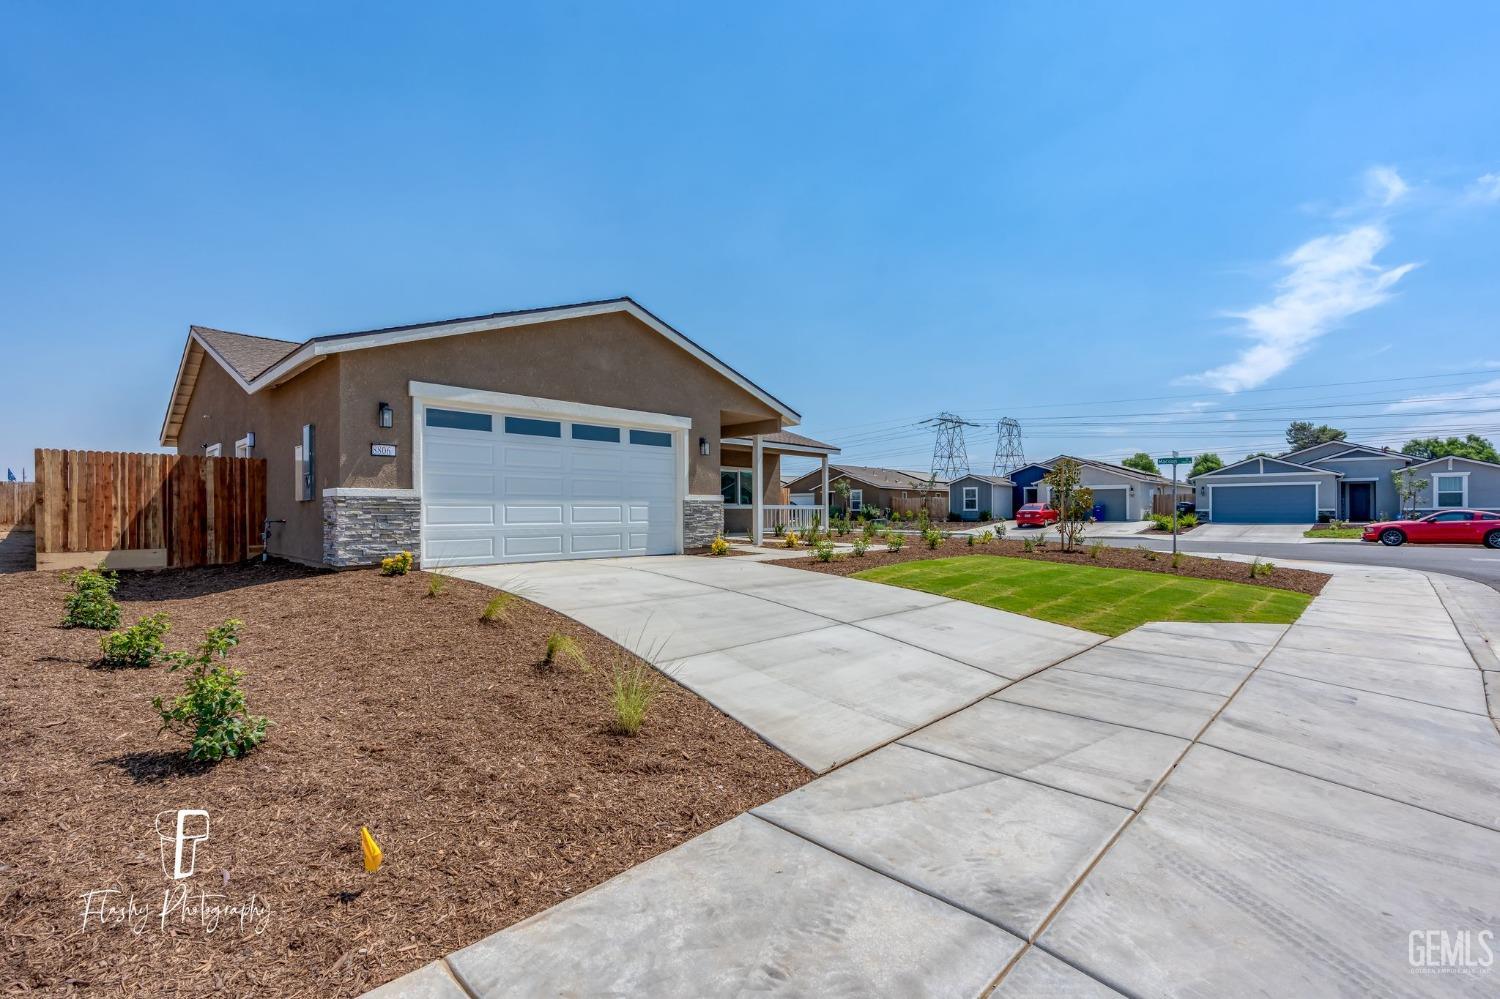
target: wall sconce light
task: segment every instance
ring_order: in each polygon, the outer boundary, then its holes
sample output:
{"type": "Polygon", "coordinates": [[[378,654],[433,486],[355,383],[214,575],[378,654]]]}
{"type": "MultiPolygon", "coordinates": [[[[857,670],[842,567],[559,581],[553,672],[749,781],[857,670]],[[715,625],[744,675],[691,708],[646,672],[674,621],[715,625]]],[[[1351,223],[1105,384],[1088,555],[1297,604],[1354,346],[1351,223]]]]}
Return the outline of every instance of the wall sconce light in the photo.
{"type": "Polygon", "coordinates": [[[252,431],[248,431],[245,436],[244,440],[247,448],[252,449],[255,447],[256,439],[255,433],[252,431]]]}
{"type": "Polygon", "coordinates": [[[709,444],[706,437],[700,437],[698,443],[700,455],[705,456],[710,454],[709,444]]]}
{"type": "Polygon", "coordinates": [[[378,405],[378,426],[383,429],[389,429],[393,427],[393,411],[389,404],[381,401],[378,405]]]}

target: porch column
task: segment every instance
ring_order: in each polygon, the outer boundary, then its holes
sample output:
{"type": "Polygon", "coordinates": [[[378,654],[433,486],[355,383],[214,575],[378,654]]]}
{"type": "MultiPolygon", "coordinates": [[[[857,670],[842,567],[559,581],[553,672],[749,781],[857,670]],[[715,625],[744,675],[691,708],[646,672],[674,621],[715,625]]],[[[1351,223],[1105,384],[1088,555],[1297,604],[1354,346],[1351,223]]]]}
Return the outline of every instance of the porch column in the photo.
{"type": "Polygon", "coordinates": [[[830,515],[829,492],[829,474],[828,457],[826,453],[820,457],[821,474],[822,518],[823,529],[828,529],[830,515]]]}
{"type": "Polygon", "coordinates": [[[758,546],[762,544],[764,539],[763,460],[763,445],[762,434],[752,435],[752,516],[751,535],[752,543],[758,546]]]}

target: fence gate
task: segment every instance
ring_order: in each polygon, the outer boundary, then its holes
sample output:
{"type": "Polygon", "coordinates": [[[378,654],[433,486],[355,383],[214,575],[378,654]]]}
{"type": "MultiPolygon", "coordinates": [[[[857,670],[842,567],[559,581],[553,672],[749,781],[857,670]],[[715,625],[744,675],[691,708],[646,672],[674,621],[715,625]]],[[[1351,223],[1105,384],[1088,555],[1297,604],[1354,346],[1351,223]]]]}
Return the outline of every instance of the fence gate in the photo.
{"type": "Polygon", "coordinates": [[[236,563],[259,554],[266,504],[264,459],[190,456],[142,453],[36,450],[35,540],[37,569],[77,568],[103,563],[111,568],[130,569],[197,566],[236,563]]]}

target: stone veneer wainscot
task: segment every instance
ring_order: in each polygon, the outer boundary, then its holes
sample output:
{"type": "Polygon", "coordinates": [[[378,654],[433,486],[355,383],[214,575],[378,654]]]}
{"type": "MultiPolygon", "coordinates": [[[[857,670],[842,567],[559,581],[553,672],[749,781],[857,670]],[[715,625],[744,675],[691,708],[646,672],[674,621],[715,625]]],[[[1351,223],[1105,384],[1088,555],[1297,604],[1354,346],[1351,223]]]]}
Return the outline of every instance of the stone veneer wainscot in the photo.
{"type": "Polygon", "coordinates": [[[708,546],[724,529],[724,515],[723,500],[722,496],[688,496],[684,502],[684,514],[683,518],[684,530],[683,544],[686,549],[708,546]]]}
{"type": "Polygon", "coordinates": [[[419,553],[421,502],[416,490],[330,489],[323,492],[323,556],[325,564],[339,568],[376,564],[384,557],[404,550],[419,553]]]}

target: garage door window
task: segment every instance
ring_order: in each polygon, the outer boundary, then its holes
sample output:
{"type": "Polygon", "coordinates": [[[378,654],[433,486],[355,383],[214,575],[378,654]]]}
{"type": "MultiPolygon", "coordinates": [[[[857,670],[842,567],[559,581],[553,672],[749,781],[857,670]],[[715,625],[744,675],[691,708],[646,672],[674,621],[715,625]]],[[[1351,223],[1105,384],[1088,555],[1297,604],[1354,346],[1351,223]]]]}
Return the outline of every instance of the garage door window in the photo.
{"type": "Polygon", "coordinates": [[[561,422],[508,416],[504,418],[505,433],[517,435],[557,438],[561,438],[561,422]]]}
{"type": "Polygon", "coordinates": [[[1462,476],[1435,476],[1435,483],[1436,505],[1440,507],[1460,507],[1465,505],[1464,487],[1466,479],[1462,476]]]}
{"type": "Polygon", "coordinates": [[[672,434],[664,432],[631,429],[629,433],[630,444],[660,447],[670,447],[672,443],[672,434]]]}
{"type": "Polygon", "coordinates": [[[571,427],[571,435],[573,439],[613,443],[619,443],[621,439],[620,428],[614,427],[575,423],[571,427]]]}
{"type": "Polygon", "coordinates": [[[493,426],[492,417],[488,414],[432,408],[427,408],[426,413],[426,425],[430,427],[487,432],[491,431],[493,426]]]}

